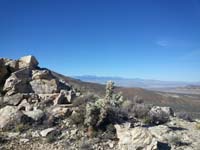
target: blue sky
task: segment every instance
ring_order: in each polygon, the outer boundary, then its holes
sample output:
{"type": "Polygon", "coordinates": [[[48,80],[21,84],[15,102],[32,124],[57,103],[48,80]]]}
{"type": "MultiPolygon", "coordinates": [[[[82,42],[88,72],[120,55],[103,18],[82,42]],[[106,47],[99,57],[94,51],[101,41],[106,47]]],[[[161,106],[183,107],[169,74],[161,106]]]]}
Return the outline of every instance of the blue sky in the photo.
{"type": "Polygon", "coordinates": [[[118,76],[132,78],[138,78],[181,81],[200,81],[200,0],[0,0],[0,57],[6,57],[16,59],[24,55],[31,54],[36,56],[40,62],[40,66],[49,68],[66,75],[87,75],[112,76],[118,76]]]}

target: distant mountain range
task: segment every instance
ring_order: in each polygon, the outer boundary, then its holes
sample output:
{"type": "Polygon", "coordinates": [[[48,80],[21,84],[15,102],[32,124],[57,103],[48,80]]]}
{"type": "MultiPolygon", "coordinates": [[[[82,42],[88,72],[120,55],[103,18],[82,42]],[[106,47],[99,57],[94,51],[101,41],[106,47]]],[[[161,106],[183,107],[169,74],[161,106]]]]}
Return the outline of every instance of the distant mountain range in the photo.
{"type": "Polygon", "coordinates": [[[184,87],[187,86],[200,86],[200,82],[191,82],[173,81],[168,81],[152,80],[146,79],[134,78],[130,79],[132,78],[113,77],[103,77],[97,76],[86,75],[82,76],[74,76],[74,78],[79,79],[83,81],[95,83],[105,84],[108,80],[110,80],[114,81],[117,86],[130,87],[136,87],[149,89],[166,88],[184,87]]]}

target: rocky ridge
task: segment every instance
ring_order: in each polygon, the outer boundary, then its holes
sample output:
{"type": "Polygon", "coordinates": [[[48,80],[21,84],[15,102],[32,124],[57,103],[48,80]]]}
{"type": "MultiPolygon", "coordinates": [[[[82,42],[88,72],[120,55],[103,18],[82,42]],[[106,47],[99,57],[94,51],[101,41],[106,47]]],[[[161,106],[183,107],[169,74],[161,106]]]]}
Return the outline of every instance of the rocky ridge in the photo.
{"type": "Polygon", "coordinates": [[[113,82],[108,82],[106,89],[106,94],[103,98],[91,93],[86,94],[75,88],[68,83],[54,76],[50,70],[41,68],[37,65],[40,64],[34,56],[25,56],[17,60],[6,59],[4,58],[0,59],[0,139],[0,149],[13,149],[17,150],[30,149],[39,149],[78,150],[90,149],[101,150],[137,150],[142,149],[147,150],[166,149],[182,150],[180,149],[193,150],[198,150],[200,143],[200,122],[197,120],[187,121],[177,118],[172,109],[168,107],[148,106],[136,101],[133,105],[129,105],[129,100],[125,100],[120,93],[115,94],[113,91],[114,86],[113,82]],[[128,105],[131,110],[127,109],[128,105]]]}

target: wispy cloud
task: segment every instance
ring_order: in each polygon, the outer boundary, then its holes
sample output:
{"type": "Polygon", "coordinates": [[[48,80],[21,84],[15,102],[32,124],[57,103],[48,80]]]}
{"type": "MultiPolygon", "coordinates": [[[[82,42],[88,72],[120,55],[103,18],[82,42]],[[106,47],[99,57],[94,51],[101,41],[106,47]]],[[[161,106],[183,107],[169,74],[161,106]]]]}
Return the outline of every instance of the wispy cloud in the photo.
{"type": "Polygon", "coordinates": [[[163,47],[167,47],[169,44],[170,43],[166,40],[160,40],[156,41],[156,44],[163,47]]]}

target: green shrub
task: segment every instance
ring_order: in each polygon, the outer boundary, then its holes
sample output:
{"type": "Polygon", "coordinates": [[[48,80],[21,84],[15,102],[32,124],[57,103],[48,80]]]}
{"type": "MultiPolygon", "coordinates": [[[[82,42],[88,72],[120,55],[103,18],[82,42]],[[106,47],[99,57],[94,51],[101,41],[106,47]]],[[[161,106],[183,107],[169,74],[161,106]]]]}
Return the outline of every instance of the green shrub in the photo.
{"type": "Polygon", "coordinates": [[[25,131],[29,129],[31,127],[29,125],[20,123],[20,124],[15,125],[13,129],[11,130],[15,132],[20,132],[20,133],[25,131]]]}
{"type": "Polygon", "coordinates": [[[177,117],[184,120],[191,122],[193,121],[193,120],[190,114],[186,112],[179,112],[178,114],[177,112],[177,117]]]}
{"type": "Polygon", "coordinates": [[[85,112],[85,108],[86,107],[83,106],[79,107],[79,110],[73,112],[71,116],[70,117],[70,122],[73,124],[79,125],[83,125],[84,123],[85,112]]]}
{"type": "Polygon", "coordinates": [[[56,137],[51,134],[47,136],[46,140],[48,143],[52,143],[56,141],[58,139],[56,137]]]}
{"type": "Polygon", "coordinates": [[[152,123],[152,121],[150,117],[148,116],[147,116],[143,118],[142,121],[143,123],[147,125],[151,125],[152,123]]]}
{"type": "Polygon", "coordinates": [[[110,81],[109,81],[106,86],[106,94],[104,98],[99,99],[94,103],[87,103],[86,107],[85,124],[88,127],[93,126],[91,127],[98,128],[104,128],[109,124],[112,119],[108,118],[111,117],[110,113],[115,114],[113,111],[116,110],[112,108],[119,108],[123,101],[123,98],[121,94],[122,93],[114,94],[114,82],[110,81]]]}
{"type": "Polygon", "coordinates": [[[73,106],[77,107],[82,105],[86,105],[87,102],[91,102],[96,100],[98,98],[94,95],[92,94],[88,94],[83,96],[77,97],[72,101],[73,106]]]}
{"type": "Polygon", "coordinates": [[[52,132],[47,135],[46,140],[48,143],[52,143],[58,140],[58,137],[61,135],[61,131],[60,130],[56,130],[52,132]]]}

